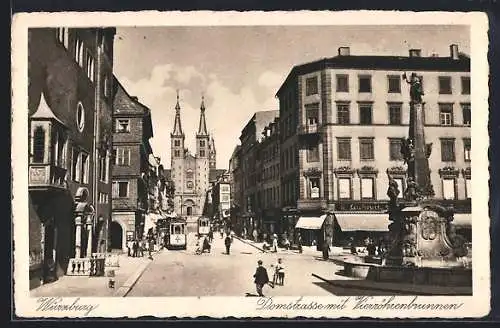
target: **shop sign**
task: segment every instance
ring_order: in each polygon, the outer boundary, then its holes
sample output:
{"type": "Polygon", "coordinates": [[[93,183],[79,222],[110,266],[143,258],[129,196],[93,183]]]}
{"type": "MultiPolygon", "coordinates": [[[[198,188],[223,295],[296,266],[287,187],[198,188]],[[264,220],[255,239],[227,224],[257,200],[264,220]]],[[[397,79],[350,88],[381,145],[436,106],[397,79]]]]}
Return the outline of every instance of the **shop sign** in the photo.
{"type": "Polygon", "coordinates": [[[343,202],[345,201],[336,203],[335,207],[336,211],[357,211],[378,212],[383,212],[387,210],[387,203],[383,202],[343,202]]]}

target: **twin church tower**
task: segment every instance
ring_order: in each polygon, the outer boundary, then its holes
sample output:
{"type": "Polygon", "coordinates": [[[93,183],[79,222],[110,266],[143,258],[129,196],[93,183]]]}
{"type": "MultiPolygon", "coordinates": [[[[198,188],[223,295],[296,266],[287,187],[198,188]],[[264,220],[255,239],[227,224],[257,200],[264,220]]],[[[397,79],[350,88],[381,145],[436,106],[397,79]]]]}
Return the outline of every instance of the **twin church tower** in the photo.
{"type": "Polygon", "coordinates": [[[207,191],[209,187],[211,172],[216,171],[216,151],[213,137],[208,134],[205,115],[205,106],[203,96],[200,108],[199,128],[196,134],[196,153],[192,154],[185,146],[185,135],[182,129],[181,118],[181,108],[179,104],[179,95],[177,91],[177,102],[175,108],[175,118],[173,131],[171,134],[171,165],[170,176],[175,185],[174,206],[175,213],[189,219],[195,219],[202,215],[205,203],[207,191]]]}

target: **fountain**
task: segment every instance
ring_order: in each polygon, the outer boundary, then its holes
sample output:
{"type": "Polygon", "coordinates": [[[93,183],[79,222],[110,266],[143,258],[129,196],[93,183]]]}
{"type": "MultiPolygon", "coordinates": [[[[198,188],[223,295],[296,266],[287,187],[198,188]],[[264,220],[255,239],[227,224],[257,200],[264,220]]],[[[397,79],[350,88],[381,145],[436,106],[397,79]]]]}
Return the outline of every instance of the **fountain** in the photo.
{"type": "Polygon", "coordinates": [[[410,84],[410,115],[409,134],[408,138],[402,141],[401,151],[407,168],[406,187],[401,202],[398,198],[399,193],[398,184],[389,175],[389,185],[387,193],[390,199],[388,208],[390,224],[389,229],[392,243],[380,264],[345,262],[344,270],[357,277],[364,278],[380,282],[388,282],[454,286],[472,286],[472,269],[462,260],[468,252],[464,238],[456,233],[452,224],[454,212],[453,207],[441,205],[438,200],[434,199],[434,191],[431,183],[428,159],[432,150],[432,144],[426,144],[424,132],[421,82],[414,72],[409,79],[403,73],[403,79],[410,84]]]}

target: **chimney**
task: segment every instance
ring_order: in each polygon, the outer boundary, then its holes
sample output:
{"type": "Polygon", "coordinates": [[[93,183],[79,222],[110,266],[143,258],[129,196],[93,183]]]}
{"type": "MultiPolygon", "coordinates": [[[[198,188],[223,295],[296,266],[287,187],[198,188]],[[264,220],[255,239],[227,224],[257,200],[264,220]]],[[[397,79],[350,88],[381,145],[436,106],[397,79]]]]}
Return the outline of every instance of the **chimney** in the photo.
{"type": "Polygon", "coordinates": [[[459,58],[459,56],[458,45],[454,44],[451,44],[450,47],[450,57],[454,60],[458,60],[459,58]]]}
{"type": "Polygon", "coordinates": [[[131,96],[130,98],[135,101],[138,101],[138,97],[136,96],[131,96]]]}
{"type": "Polygon", "coordinates": [[[338,55],[341,56],[350,56],[350,48],[348,47],[339,47],[338,50],[338,55]]]}
{"type": "Polygon", "coordinates": [[[421,49],[410,49],[409,52],[409,57],[421,57],[421,49]]]}

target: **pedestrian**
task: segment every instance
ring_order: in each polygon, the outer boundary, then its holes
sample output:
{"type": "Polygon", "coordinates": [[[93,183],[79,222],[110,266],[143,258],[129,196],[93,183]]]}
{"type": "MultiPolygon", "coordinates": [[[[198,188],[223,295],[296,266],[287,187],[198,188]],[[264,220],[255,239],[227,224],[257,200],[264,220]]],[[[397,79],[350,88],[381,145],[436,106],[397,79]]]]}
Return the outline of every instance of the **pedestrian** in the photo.
{"type": "Polygon", "coordinates": [[[212,229],[210,229],[208,235],[209,242],[212,243],[213,239],[213,233],[212,229]]]}
{"type": "Polygon", "coordinates": [[[298,243],[298,247],[299,253],[302,253],[303,252],[302,243],[302,237],[300,233],[298,233],[297,241],[298,243]]]}
{"type": "Polygon", "coordinates": [[[256,228],[255,230],[254,228],[252,233],[254,241],[257,242],[257,240],[258,234],[256,228]]]}
{"type": "Polygon", "coordinates": [[[276,234],[273,235],[272,246],[272,250],[273,252],[277,252],[278,250],[277,251],[278,245],[278,239],[276,234]]]}
{"type": "Polygon", "coordinates": [[[222,226],[220,228],[220,234],[222,240],[224,235],[224,230],[222,226]]]}
{"type": "Polygon", "coordinates": [[[369,256],[373,256],[372,257],[376,255],[376,246],[373,240],[374,239],[370,239],[368,245],[366,246],[367,250],[369,256]]]}
{"type": "Polygon", "coordinates": [[[137,257],[138,255],[138,243],[137,238],[135,241],[134,239],[133,246],[133,257],[137,257]]]}
{"type": "Polygon", "coordinates": [[[226,254],[229,255],[230,253],[231,240],[231,238],[228,234],[225,239],[226,254]]]}
{"type": "Polygon", "coordinates": [[[153,259],[152,257],[152,253],[154,250],[154,239],[150,239],[149,242],[148,248],[149,252],[149,257],[147,257],[151,260],[153,259]]]}
{"type": "MultiPolygon", "coordinates": [[[[263,291],[263,287],[265,284],[269,284],[269,279],[267,271],[262,265],[263,264],[262,260],[258,260],[258,266],[254,275],[253,274],[254,280],[254,282],[256,286],[256,290],[258,294],[258,296],[264,297],[263,291]]],[[[271,285],[271,287],[275,287],[273,286],[271,285]]]]}
{"type": "Polygon", "coordinates": [[[324,241],[322,249],[323,257],[324,260],[328,260],[329,258],[329,248],[330,248],[327,241],[324,241]]]}
{"type": "Polygon", "coordinates": [[[273,284],[283,286],[284,284],[285,269],[283,265],[282,260],[281,258],[278,258],[277,262],[275,265],[275,273],[273,279],[273,284]]]}
{"type": "Polygon", "coordinates": [[[128,240],[127,242],[127,246],[128,254],[129,257],[132,256],[133,241],[132,240],[128,240]]]}

